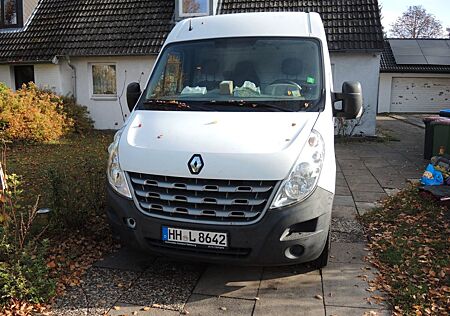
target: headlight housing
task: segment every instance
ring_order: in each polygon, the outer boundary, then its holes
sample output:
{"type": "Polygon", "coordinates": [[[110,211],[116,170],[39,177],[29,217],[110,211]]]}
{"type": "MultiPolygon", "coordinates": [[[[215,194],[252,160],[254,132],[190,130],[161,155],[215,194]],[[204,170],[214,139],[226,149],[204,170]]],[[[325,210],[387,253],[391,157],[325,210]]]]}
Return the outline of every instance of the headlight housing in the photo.
{"type": "Polygon", "coordinates": [[[325,145],[322,136],[316,130],[312,130],[310,135],[299,157],[293,167],[288,177],[282,183],[271,205],[271,209],[287,206],[305,200],[314,190],[316,186],[322,169],[325,152],[325,145]]]}
{"type": "Polygon", "coordinates": [[[113,143],[108,147],[109,156],[107,168],[107,174],[108,180],[112,188],[119,194],[127,198],[131,199],[131,195],[128,184],[126,179],[125,174],[120,167],[119,161],[118,148],[120,137],[122,133],[122,130],[120,130],[115,134],[113,143]]]}

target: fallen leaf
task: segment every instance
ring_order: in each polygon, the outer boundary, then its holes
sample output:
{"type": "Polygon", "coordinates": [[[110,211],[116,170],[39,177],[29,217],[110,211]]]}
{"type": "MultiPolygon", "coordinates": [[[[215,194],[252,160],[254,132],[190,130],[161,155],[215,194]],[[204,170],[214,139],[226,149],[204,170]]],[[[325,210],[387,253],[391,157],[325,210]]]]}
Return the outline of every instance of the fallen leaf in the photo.
{"type": "Polygon", "coordinates": [[[56,267],[56,263],[53,261],[51,261],[47,263],[47,267],[51,269],[54,269],[56,267]]]}

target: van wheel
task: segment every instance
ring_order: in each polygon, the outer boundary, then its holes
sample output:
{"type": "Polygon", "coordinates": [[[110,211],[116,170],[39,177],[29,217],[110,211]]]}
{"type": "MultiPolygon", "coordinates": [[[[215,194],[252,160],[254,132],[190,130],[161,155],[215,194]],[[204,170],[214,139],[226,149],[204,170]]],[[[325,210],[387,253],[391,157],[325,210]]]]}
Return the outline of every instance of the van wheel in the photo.
{"type": "Polygon", "coordinates": [[[331,245],[330,230],[328,233],[326,244],[321,254],[318,258],[311,262],[312,266],[317,269],[321,269],[327,266],[329,258],[330,248],[331,250],[331,245]]]}

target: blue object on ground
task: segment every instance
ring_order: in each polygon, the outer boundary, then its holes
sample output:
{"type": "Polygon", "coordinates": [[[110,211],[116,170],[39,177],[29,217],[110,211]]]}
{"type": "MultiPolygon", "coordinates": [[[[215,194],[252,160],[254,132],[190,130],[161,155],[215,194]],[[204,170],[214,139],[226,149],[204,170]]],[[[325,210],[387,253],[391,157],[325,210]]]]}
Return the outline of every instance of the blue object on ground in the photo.
{"type": "Polygon", "coordinates": [[[450,117],[450,109],[444,109],[440,111],[439,115],[442,117],[450,117]]]}
{"type": "Polygon", "coordinates": [[[421,179],[421,183],[426,186],[431,186],[442,185],[444,181],[442,173],[440,171],[436,170],[432,164],[429,164],[426,169],[421,179]]]}

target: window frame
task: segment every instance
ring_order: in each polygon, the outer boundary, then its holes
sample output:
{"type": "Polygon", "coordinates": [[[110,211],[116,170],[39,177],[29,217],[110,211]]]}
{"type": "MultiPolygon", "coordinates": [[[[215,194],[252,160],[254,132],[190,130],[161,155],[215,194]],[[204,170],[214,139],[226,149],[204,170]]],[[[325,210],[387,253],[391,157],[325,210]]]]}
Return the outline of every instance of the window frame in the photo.
{"type": "Polygon", "coordinates": [[[15,24],[9,25],[5,25],[4,18],[4,14],[5,0],[0,0],[0,30],[5,29],[13,29],[22,28],[23,26],[23,0],[15,0],[16,2],[16,13],[17,23],[15,24]]]}
{"type": "Polygon", "coordinates": [[[89,83],[90,99],[95,100],[117,100],[118,98],[118,78],[117,63],[113,62],[91,62],[93,63],[88,63],[89,67],[89,83]],[[115,78],[115,83],[116,89],[115,94],[95,94],[94,92],[94,88],[93,67],[96,66],[114,66],[116,71],[115,78]]]}
{"type": "Polygon", "coordinates": [[[206,13],[184,13],[183,10],[183,0],[176,0],[176,10],[177,20],[181,20],[186,18],[197,17],[212,15],[213,11],[213,1],[211,0],[205,0],[207,5],[207,8],[206,13]]]}

